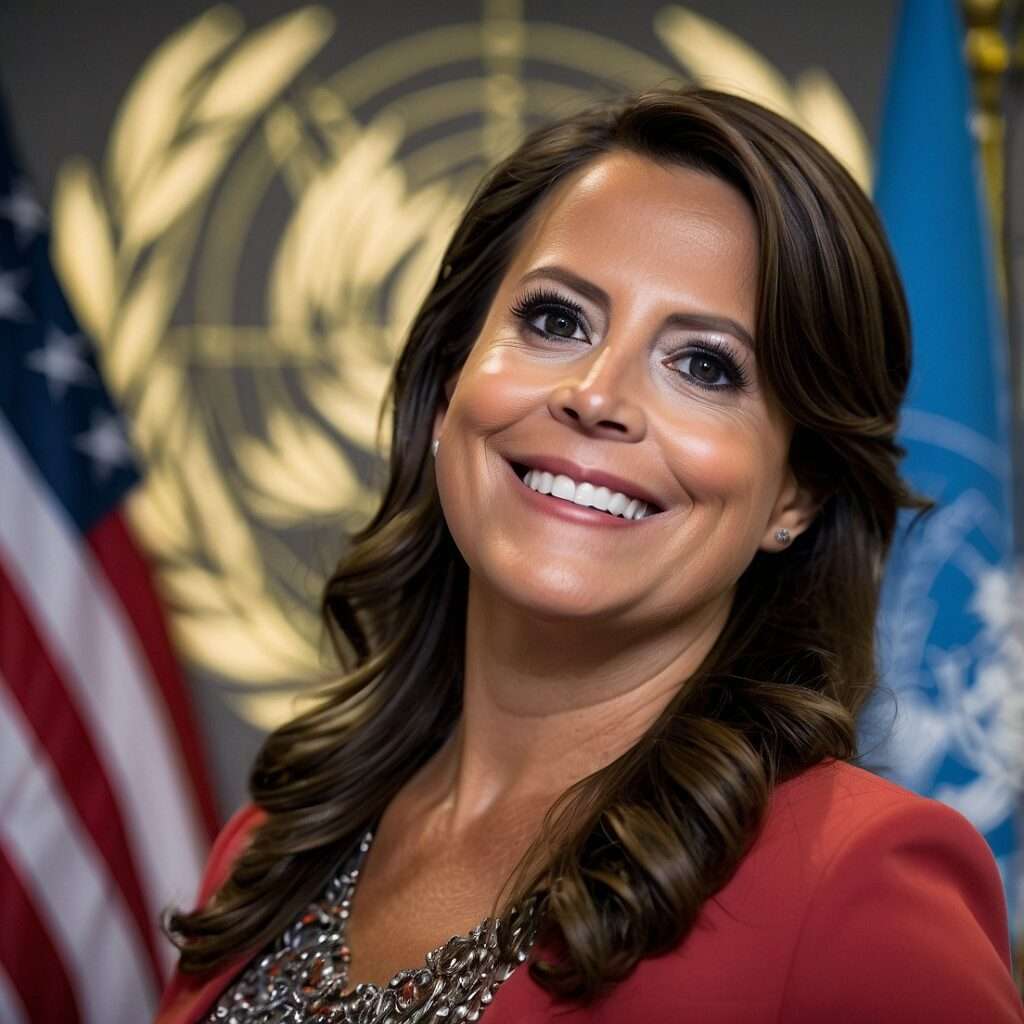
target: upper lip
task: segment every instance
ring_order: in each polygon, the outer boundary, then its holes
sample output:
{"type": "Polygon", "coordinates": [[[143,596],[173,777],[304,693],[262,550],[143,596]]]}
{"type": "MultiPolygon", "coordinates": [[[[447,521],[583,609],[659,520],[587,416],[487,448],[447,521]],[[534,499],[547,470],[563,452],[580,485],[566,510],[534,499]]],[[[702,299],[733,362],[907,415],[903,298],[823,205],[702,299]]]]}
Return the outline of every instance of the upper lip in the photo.
{"type": "Polygon", "coordinates": [[[570,460],[556,456],[536,454],[524,454],[508,457],[510,462],[530,468],[568,476],[576,483],[588,482],[596,486],[602,486],[645,501],[656,511],[661,511],[665,507],[663,503],[642,485],[602,470],[582,466],[570,460]]]}

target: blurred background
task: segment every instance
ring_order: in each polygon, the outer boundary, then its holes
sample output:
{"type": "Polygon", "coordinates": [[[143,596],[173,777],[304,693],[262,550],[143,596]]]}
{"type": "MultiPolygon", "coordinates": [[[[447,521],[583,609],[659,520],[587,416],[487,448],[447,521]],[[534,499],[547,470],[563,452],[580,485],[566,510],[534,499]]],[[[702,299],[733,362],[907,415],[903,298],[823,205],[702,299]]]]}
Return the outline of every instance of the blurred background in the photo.
{"type": "MultiPolygon", "coordinates": [[[[916,476],[950,500],[969,494],[929,540],[928,557],[906,555],[888,592],[887,683],[908,693],[902,733],[882,711],[876,758],[894,777],[963,809],[993,843],[1013,903],[1020,883],[1015,825],[1024,748],[1021,603],[1013,591],[1013,509],[1022,507],[1019,440],[1024,273],[1024,42],[1020,2],[900,4],[890,0],[772,4],[743,0],[675,4],[502,0],[304,5],[265,0],[215,5],[183,0],[141,5],[10,2],[0,10],[0,87],[22,168],[0,210],[16,231],[42,231],[47,212],[51,264],[81,336],[95,345],[96,365],[124,421],[142,483],[125,491],[124,518],[150,562],[195,718],[220,821],[244,800],[248,768],[263,736],[335,670],[318,619],[318,595],[347,538],[371,516],[389,436],[376,422],[390,367],[460,211],[483,170],[512,148],[528,128],[600,97],[646,86],[694,81],[743,93],[786,113],[826,144],[882,207],[897,243],[912,196],[969,150],[981,192],[963,175],[938,195],[938,210],[963,209],[968,240],[950,244],[973,271],[953,266],[953,287],[974,287],[976,346],[936,350],[956,381],[983,347],[981,395],[966,412],[929,406],[927,386],[906,426],[912,461],[938,445],[946,453],[916,476]],[[913,130],[962,135],[963,148],[934,156],[915,140],[911,186],[894,170],[884,200],[878,178],[901,163],[901,143],[913,130]],[[970,622],[969,635],[943,634],[943,615],[970,622]],[[942,24],[955,26],[955,48],[943,50],[942,24]]],[[[52,344],[51,372],[75,386],[70,349],[52,344]]],[[[928,277],[915,295],[934,307],[952,295],[928,277]]],[[[0,311],[18,319],[17,280],[9,275],[0,311]]]]}

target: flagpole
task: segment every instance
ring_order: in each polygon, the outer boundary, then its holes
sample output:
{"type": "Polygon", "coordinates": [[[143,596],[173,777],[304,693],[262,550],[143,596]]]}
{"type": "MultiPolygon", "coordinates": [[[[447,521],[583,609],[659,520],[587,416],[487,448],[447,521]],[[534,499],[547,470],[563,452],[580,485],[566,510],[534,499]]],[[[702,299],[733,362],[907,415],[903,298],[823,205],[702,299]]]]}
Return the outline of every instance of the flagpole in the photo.
{"type": "Polygon", "coordinates": [[[966,26],[965,53],[973,84],[974,104],[972,127],[978,142],[994,248],[994,262],[1007,330],[1008,366],[1011,383],[1011,449],[1013,473],[1012,495],[1014,548],[1018,561],[1024,561],[1024,0],[962,0],[961,7],[966,26]]]}
{"type": "Polygon", "coordinates": [[[1002,30],[1008,7],[1004,0],[962,0],[961,7],[966,29],[964,48],[973,86],[974,109],[972,113],[972,129],[978,142],[985,182],[985,192],[997,257],[996,264],[1001,297],[1006,295],[1006,265],[1002,259],[1004,230],[1006,113],[1004,107],[1004,97],[1011,51],[1002,30]]]}

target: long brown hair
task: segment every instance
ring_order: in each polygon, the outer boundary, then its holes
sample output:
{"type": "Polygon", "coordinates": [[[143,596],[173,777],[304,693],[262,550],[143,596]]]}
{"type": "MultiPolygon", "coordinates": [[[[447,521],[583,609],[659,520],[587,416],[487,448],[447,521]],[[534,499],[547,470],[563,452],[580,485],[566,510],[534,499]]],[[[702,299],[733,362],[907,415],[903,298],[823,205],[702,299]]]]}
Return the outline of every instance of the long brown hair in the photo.
{"type": "Polygon", "coordinates": [[[881,573],[901,508],[927,508],[898,475],[897,417],[911,370],[908,318],[902,289],[876,213],[858,185],[826,150],[793,124],[749,101],[709,90],[656,90],[588,110],[536,131],[486,177],[470,202],[396,365],[390,388],[393,422],[389,477],[375,518],[355,536],[324,591],[323,617],[346,673],[322,703],[269,736],[250,776],[253,800],[269,815],[208,907],[168,918],[184,971],[201,972],[273,940],[320,890],[346,850],[447,737],[460,716],[468,571],[443,520],[428,450],[444,382],[465,362],[532,211],[559,181],[605,153],[622,150],[719,176],[745,195],[757,219],[760,251],[755,357],[767,388],[796,424],[789,457],[795,472],[823,501],[813,525],[780,554],[758,553],[740,579],[728,621],[709,654],[642,738],[626,753],[572,787],[554,807],[506,889],[501,912],[509,916],[532,893],[548,931],[566,950],[557,963],[531,962],[536,981],[563,995],[589,999],[644,958],[671,949],[687,935],[705,901],[729,880],[755,837],[774,785],[825,759],[855,757],[855,717],[876,684],[874,633],[881,573]]]}

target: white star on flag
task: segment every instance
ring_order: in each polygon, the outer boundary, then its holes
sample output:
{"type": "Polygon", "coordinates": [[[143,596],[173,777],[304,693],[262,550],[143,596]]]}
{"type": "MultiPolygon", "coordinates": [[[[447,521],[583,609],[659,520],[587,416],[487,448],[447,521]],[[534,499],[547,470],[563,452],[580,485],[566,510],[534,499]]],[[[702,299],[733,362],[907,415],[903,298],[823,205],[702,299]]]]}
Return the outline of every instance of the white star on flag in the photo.
{"type": "Polygon", "coordinates": [[[133,453],[124,434],[120,421],[115,415],[102,411],[98,411],[93,415],[90,427],[86,432],[75,436],[75,447],[89,455],[94,461],[94,469],[100,479],[104,479],[120,465],[130,465],[133,457],[133,453]]]}
{"type": "Polygon", "coordinates": [[[51,327],[48,332],[43,347],[30,352],[24,360],[29,369],[42,373],[46,378],[51,399],[55,402],[62,400],[68,387],[73,384],[91,384],[95,382],[95,374],[84,358],[84,338],[76,334],[68,334],[56,327],[51,327]]]}
{"type": "Polygon", "coordinates": [[[32,316],[20,293],[28,278],[28,273],[23,271],[0,272],[0,320],[28,322],[32,321],[32,316]]]}
{"type": "Polygon", "coordinates": [[[23,247],[41,232],[46,223],[46,215],[34,198],[25,181],[16,181],[9,195],[0,199],[0,216],[10,221],[14,227],[18,245],[23,247]]]}

